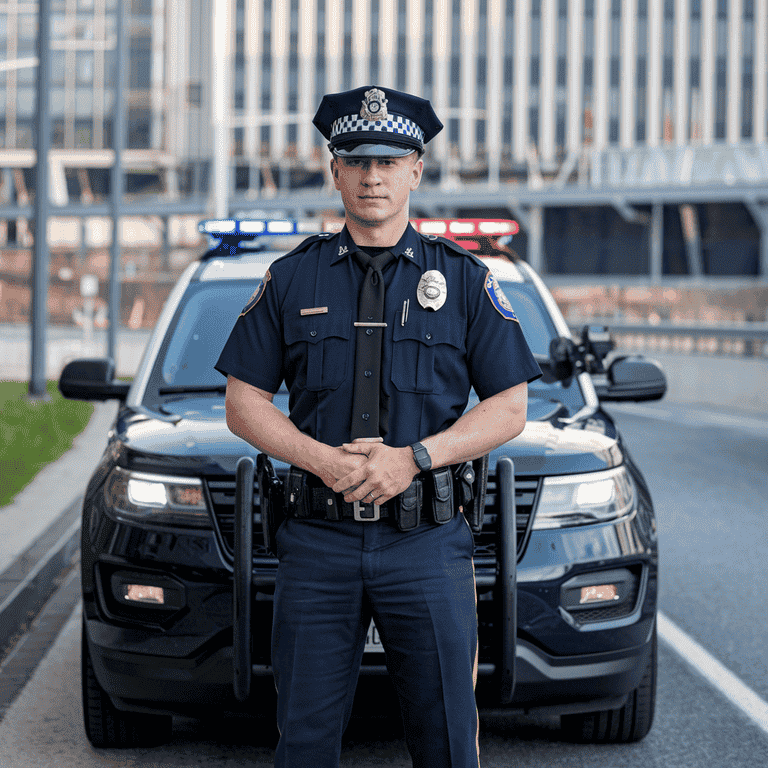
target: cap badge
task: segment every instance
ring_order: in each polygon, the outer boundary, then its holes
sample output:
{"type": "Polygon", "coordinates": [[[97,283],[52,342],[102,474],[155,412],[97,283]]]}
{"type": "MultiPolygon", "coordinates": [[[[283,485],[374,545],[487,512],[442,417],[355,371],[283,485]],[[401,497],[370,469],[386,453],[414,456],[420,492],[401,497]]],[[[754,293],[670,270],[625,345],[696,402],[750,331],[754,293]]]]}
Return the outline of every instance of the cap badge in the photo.
{"type": "Polygon", "coordinates": [[[387,102],[384,92],[376,88],[365,92],[365,96],[360,111],[360,117],[369,121],[376,121],[388,119],[387,102]]]}
{"type": "Polygon", "coordinates": [[[447,295],[447,288],[445,278],[441,272],[437,270],[429,270],[422,275],[417,288],[417,297],[420,305],[424,308],[436,311],[442,307],[445,302],[447,295]]]}

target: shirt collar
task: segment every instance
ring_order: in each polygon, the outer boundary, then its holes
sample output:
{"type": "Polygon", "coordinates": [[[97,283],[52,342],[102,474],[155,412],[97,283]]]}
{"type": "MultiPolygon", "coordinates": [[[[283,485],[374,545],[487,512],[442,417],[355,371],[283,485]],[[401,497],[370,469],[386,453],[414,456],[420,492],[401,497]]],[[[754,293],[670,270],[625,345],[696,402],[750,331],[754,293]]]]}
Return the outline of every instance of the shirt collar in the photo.
{"type": "MultiPolygon", "coordinates": [[[[402,256],[420,266],[422,260],[421,239],[416,231],[409,223],[397,244],[389,250],[397,257],[402,256]]],[[[331,258],[331,265],[347,256],[351,256],[357,249],[364,250],[355,244],[345,225],[336,242],[336,249],[331,258]]]]}

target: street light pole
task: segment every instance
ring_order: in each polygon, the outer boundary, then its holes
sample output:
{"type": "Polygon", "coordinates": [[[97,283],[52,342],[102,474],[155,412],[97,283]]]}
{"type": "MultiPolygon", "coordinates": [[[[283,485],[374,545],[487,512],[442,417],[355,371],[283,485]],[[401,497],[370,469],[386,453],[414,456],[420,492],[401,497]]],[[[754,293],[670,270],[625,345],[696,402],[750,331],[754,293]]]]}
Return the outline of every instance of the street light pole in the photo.
{"type": "Polygon", "coordinates": [[[36,141],[36,168],[34,218],[35,223],[32,274],[31,351],[30,374],[28,393],[31,399],[46,399],[46,340],[48,317],[47,309],[49,258],[47,239],[47,224],[49,205],[49,170],[48,159],[51,141],[49,97],[50,89],[50,0],[39,0],[38,59],[36,141]]]}
{"type": "Polygon", "coordinates": [[[114,77],[115,91],[112,138],[114,158],[111,170],[110,187],[110,203],[112,222],[112,237],[110,253],[108,304],[107,354],[117,365],[117,356],[116,335],[119,327],[120,315],[120,270],[121,262],[120,219],[122,208],[124,177],[122,154],[126,141],[125,80],[128,68],[125,55],[124,34],[124,19],[126,3],[118,2],[115,9],[116,23],[115,73],[114,77]]]}
{"type": "Polygon", "coordinates": [[[230,74],[232,15],[231,0],[214,0],[212,6],[212,41],[213,75],[212,82],[213,162],[212,184],[213,190],[213,215],[220,219],[229,217],[230,170],[229,170],[231,139],[229,121],[231,78],[230,74]]]}

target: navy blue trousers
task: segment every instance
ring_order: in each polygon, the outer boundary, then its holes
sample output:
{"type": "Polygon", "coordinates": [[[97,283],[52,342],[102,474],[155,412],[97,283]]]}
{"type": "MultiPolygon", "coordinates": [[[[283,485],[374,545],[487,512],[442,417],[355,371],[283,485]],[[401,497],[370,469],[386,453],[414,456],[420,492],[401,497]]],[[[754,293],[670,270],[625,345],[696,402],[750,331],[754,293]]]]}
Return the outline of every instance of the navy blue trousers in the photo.
{"type": "Polygon", "coordinates": [[[375,522],[305,520],[287,519],[276,534],[279,562],[276,585],[272,645],[272,660],[278,697],[277,715],[280,734],[275,761],[276,768],[338,768],[342,737],[350,715],[369,621],[374,618],[385,650],[388,670],[399,696],[408,749],[415,768],[478,768],[478,718],[474,695],[477,647],[477,627],[472,534],[462,514],[445,525],[423,525],[411,532],[399,532],[387,519],[375,522]]]}

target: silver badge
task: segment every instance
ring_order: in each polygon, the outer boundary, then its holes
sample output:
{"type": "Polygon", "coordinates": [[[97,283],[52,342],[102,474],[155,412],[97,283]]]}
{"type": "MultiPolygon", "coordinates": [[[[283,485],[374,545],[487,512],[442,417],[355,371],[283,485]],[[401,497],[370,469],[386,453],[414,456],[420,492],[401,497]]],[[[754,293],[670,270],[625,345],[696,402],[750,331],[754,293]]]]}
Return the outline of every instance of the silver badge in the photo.
{"type": "Polygon", "coordinates": [[[348,251],[348,247],[346,246],[340,246],[338,252],[338,256],[344,255],[349,252],[348,251]]]}
{"type": "Polygon", "coordinates": [[[387,102],[384,92],[376,88],[365,92],[365,95],[360,112],[360,117],[369,121],[376,121],[388,119],[387,102]]]}
{"type": "Polygon", "coordinates": [[[447,297],[447,288],[445,278],[441,272],[437,270],[429,270],[423,274],[417,287],[417,297],[420,305],[426,309],[431,309],[435,311],[442,307],[447,297]]]}

